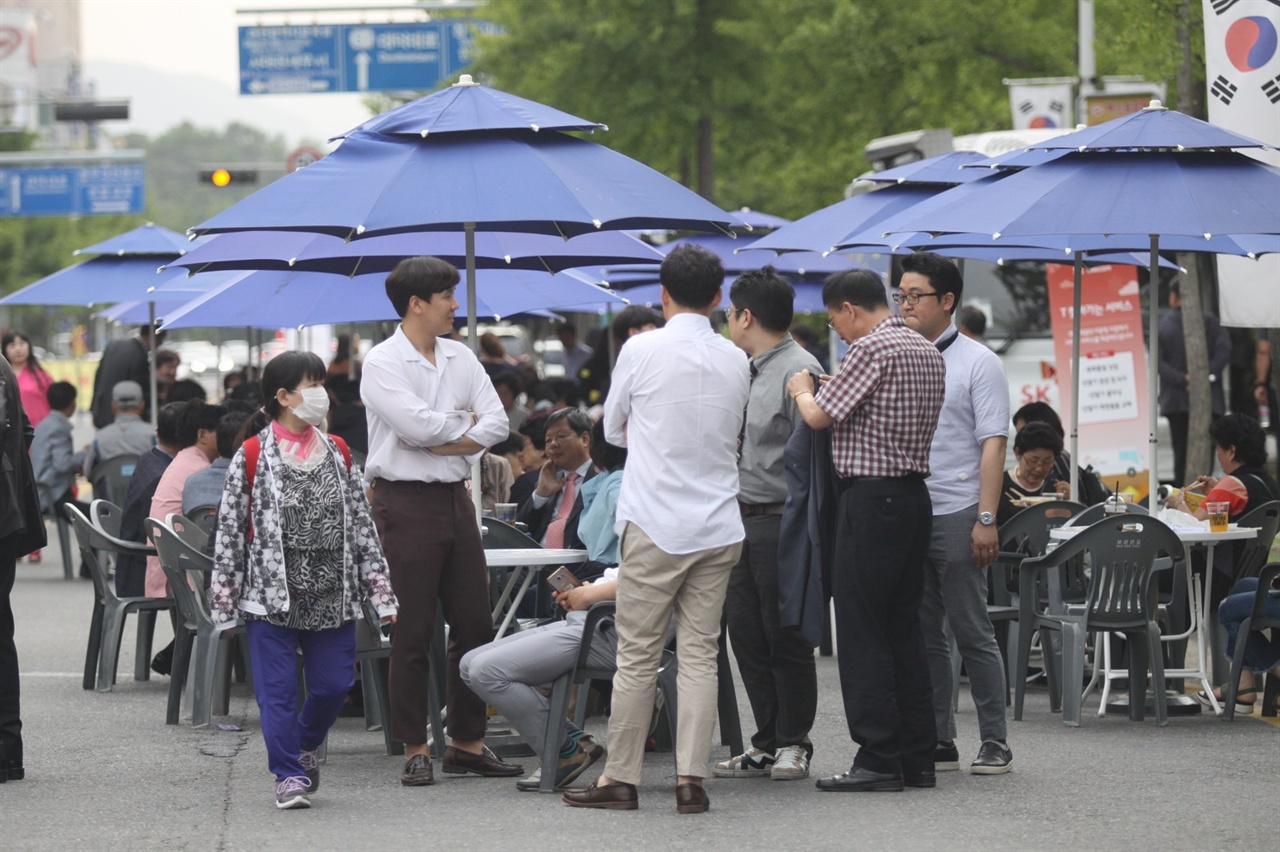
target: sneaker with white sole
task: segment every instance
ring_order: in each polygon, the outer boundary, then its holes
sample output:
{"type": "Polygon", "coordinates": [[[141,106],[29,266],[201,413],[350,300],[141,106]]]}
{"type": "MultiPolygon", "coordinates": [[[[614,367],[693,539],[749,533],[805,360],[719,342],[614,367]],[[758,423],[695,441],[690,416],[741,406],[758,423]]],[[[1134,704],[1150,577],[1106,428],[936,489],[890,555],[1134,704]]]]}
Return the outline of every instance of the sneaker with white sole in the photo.
{"type": "Polygon", "coordinates": [[[278,809],[300,809],[309,808],[311,804],[306,795],[310,787],[310,780],[304,776],[290,776],[279,782],[276,786],[276,805],[278,809]]]}
{"type": "Polygon", "coordinates": [[[770,777],[774,780],[796,780],[809,778],[809,757],[805,747],[797,745],[779,748],[775,755],[775,761],[770,772],[770,777]]]}
{"type": "Polygon", "coordinates": [[[320,768],[316,751],[301,751],[299,761],[305,772],[310,783],[309,792],[313,793],[317,791],[320,784],[320,768]]]}
{"type": "Polygon", "coordinates": [[[935,771],[959,771],[959,757],[958,750],[954,742],[947,743],[938,742],[935,748],[934,767],[935,771]]]}
{"type": "Polygon", "coordinates": [[[970,768],[970,774],[994,775],[1007,773],[1012,769],[1012,752],[1006,744],[993,741],[985,741],[981,746],[977,756],[970,768]]]}
{"type": "Polygon", "coordinates": [[[759,777],[770,776],[776,759],[774,753],[752,747],[746,752],[715,764],[712,769],[713,776],[723,778],[746,777],[759,777]]]}

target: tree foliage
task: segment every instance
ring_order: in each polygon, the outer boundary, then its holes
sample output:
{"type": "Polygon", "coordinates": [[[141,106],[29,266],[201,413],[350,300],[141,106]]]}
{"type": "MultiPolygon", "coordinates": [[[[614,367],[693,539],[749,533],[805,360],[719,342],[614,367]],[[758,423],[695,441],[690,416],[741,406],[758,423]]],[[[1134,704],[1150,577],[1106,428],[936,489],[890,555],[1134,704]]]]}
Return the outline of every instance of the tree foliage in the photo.
{"type": "MultiPolygon", "coordinates": [[[[1076,4],[1057,0],[670,0],[491,0],[484,14],[504,27],[505,35],[482,39],[478,69],[490,84],[610,126],[595,138],[703,192],[728,209],[745,205],[794,218],[839,199],[843,186],[868,167],[861,152],[871,138],[927,127],[949,127],[958,134],[1008,128],[1010,121],[1006,77],[1073,76],[1076,71],[1076,4]],[[698,168],[699,132],[703,122],[712,128],[714,166],[698,168]],[[698,29],[704,17],[711,21],[709,36],[698,29]],[[702,178],[709,167],[714,179],[709,188],[702,178]]],[[[1149,79],[1174,80],[1178,57],[1175,35],[1181,0],[1098,0],[1096,43],[1099,74],[1143,74],[1149,79]]]]}

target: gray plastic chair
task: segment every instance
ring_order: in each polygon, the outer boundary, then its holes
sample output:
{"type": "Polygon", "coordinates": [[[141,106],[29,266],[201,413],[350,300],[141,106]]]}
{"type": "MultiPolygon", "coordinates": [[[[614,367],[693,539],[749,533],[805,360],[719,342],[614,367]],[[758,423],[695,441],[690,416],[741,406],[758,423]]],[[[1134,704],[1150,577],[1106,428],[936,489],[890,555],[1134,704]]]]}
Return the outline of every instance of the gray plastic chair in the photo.
{"type": "MultiPolygon", "coordinates": [[[[1098,503],[1085,508],[1069,521],[1069,526],[1090,526],[1105,517],[1105,503],[1098,503]]],[[[1150,513],[1147,507],[1137,503],[1126,503],[1126,514],[1146,516],[1150,513]]]]}
{"type": "Polygon", "coordinates": [[[83,681],[83,689],[110,692],[114,687],[120,647],[127,615],[138,613],[134,678],[139,681],[149,680],[151,652],[156,612],[173,610],[175,603],[172,598],[117,597],[114,585],[100,557],[104,553],[131,553],[141,555],[153,555],[156,551],[149,546],[122,540],[108,534],[95,526],[72,504],[66,504],[64,510],[73,527],[82,557],[89,569],[95,588],[95,599],[88,640],[83,681]]]}
{"type": "Polygon", "coordinates": [[[96,499],[91,503],[89,519],[90,523],[108,535],[116,538],[120,537],[123,518],[123,509],[118,505],[106,499],[96,499]]]}
{"type": "MultiPolygon", "coordinates": [[[[1024,560],[1019,567],[1020,623],[1024,630],[1059,631],[1062,635],[1062,691],[1063,723],[1070,726],[1080,725],[1086,635],[1090,633],[1123,633],[1130,642],[1129,682],[1130,690],[1130,719],[1142,720],[1148,659],[1152,673],[1157,722],[1162,726],[1167,723],[1164,668],[1160,652],[1156,573],[1168,570],[1185,559],[1184,547],[1172,530],[1154,518],[1138,516],[1102,519],[1046,555],[1024,560]],[[1037,612],[1035,604],[1040,577],[1088,560],[1086,596],[1083,603],[1058,611],[1037,612]]],[[[1020,666],[1025,670],[1025,642],[1020,644],[1020,666]]],[[[1048,656],[1050,643],[1041,641],[1048,656]]],[[[1016,709],[1022,707],[1019,693],[1016,709]]]]}
{"type": "Polygon", "coordinates": [[[94,498],[110,500],[118,505],[124,503],[130,479],[135,469],[139,456],[135,454],[122,454],[98,460],[87,477],[92,486],[94,498]]]}
{"type": "MultiPolygon", "coordinates": [[[[387,755],[404,754],[404,745],[392,737],[389,685],[389,664],[391,639],[382,632],[379,616],[372,603],[367,599],[362,602],[363,619],[357,626],[357,660],[359,664],[365,712],[366,730],[382,729],[387,755]]],[[[432,741],[431,752],[433,757],[442,758],[445,746],[443,717],[444,713],[442,688],[436,671],[443,672],[446,663],[443,651],[443,618],[441,617],[431,653],[431,671],[428,677],[428,704],[432,741]]]]}
{"type": "Polygon", "coordinates": [[[151,517],[146,520],[145,528],[158,553],[181,617],[181,625],[176,636],[166,720],[167,724],[179,724],[183,691],[190,681],[190,702],[193,727],[208,727],[215,710],[221,715],[228,713],[228,695],[230,675],[230,658],[221,646],[238,632],[243,632],[243,624],[221,625],[213,623],[205,590],[213,561],[203,551],[204,534],[187,518],[175,514],[169,516],[168,524],[151,517]],[[219,683],[223,684],[220,690],[214,686],[219,683]]]}
{"type": "MultiPolygon", "coordinates": [[[[192,523],[203,532],[210,541],[216,534],[218,506],[205,506],[193,509],[187,516],[192,523]]],[[[202,545],[201,549],[209,550],[206,545],[202,545]]]]}

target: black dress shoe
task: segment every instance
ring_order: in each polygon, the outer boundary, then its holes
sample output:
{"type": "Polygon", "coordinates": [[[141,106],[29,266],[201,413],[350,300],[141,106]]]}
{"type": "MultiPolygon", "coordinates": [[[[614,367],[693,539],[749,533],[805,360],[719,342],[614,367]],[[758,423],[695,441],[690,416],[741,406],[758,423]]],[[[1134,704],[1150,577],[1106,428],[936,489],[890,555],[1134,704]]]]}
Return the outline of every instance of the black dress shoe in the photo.
{"type": "Polygon", "coordinates": [[[906,787],[917,788],[936,788],[936,776],[935,771],[929,770],[917,772],[903,771],[903,782],[906,787]]]}
{"type": "Polygon", "coordinates": [[[878,773],[855,765],[850,771],[830,778],[817,780],[816,785],[819,790],[831,792],[873,792],[884,791],[895,792],[904,790],[904,779],[902,773],[878,773]]]}
{"type": "Polygon", "coordinates": [[[619,782],[615,782],[607,786],[600,787],[593,783],[584,790],[569,790],[564,793],[562,799],[566,804],[575,807],[618,810],[638,810],[638,793],[635,785],[619,782]]]}
{"type": "Polygon", "coordinates": [[[676,788],[676,794],[677,812],[681,814],[704,813],[709,809],[709,799],[702,785],[698,784],[678,784],[676,788]]]}
{"type": "Polygon", "coordinates": [[[509,764],[499,759],[488,747],[484,747],[482,753],[475,754],[450,746],[445,751],[442,760],[443,772],[450,774],[463,774],[470,773],[485,777],[512,777],[524,775],[524,770],[521,765],[509,764]]]}
{"type": "Polygon", "coordinates": [[[406,762],[401,777],[401,783],[405,786],[425,786],[432,785],[434,781],[432,765],[429,757],[424,755],[415,755],[406,762]]]}

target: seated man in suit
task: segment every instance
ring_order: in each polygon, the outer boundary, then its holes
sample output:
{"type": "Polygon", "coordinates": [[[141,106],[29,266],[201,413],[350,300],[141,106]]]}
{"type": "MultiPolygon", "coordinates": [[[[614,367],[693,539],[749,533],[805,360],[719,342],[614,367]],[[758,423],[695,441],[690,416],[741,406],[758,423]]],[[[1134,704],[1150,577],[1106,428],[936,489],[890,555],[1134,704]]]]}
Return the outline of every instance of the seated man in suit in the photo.
{"type": "Polygon", "coordinates": [[[595,475],[590,458],[592,422],[584,412],[575,408],[562,408],[548,416],[545,434],[545,461],[540,471],[534,492],[518,509],[517,520],[527,524],[530,536],[548,548],[583,548],[577,530],[583,504],[579,491],[580,486],[595,475]]]}

